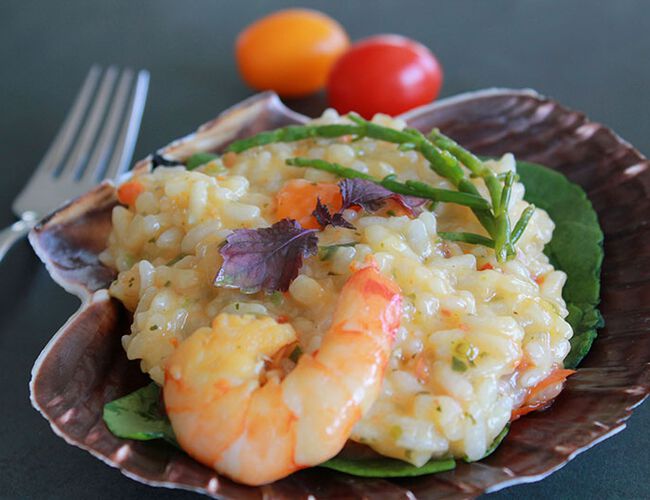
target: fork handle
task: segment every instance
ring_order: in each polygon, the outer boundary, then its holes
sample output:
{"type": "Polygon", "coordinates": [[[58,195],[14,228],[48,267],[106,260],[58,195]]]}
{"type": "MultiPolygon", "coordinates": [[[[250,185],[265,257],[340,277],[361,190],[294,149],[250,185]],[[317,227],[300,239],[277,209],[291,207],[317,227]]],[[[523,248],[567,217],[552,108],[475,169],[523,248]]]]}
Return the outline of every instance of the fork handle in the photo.
{"type": "Polygon", "coordinates": [[[35,221],[30,221],[20,220],[1,231],[0,232],[0,262],[14,243],[26,235],[35,225],[35,221]]]}

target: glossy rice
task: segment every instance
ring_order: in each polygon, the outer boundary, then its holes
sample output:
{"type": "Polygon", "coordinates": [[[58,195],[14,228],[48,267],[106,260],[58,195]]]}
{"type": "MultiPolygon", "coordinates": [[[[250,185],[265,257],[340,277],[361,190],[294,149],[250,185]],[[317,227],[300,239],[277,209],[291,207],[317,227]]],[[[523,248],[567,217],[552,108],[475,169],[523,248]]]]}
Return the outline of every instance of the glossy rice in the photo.
{"type": "MultiPolygon", "coordinates": [[[[517,247],[517,257],[504,264],[497,263],[493,251],[480,246],[453,243],[439,238],[437,231],[484,232],[468,208],[443,203],[414,217],[349,210],[344,214],[357,230],[327,227],[319,236],[319,245],[331,247],[308,259],[286,293],[245,295],[233,289],[217,288],[212,284],[221,265],[220,246],[233,229],[267,227],[277,221],[275,195],[288,180],[299,178],[320,182],[338,182],[334,176],[318,170],[287,166],[284,160],[298,156],[326,159],[380,178],[393,173],[400,179],[421,179],[436,187],[452,188],[448,181],[434,174],[419,153],[398,151],[395,145],[365,139],[350,143],[342,139],[312,139],[295,143],[273,144],[218,159],[190,172],[183,167],[159,167],[137,178],[145,187],[132,208],[116,206],[112,214],[113,229],[102,261],[120,271],[110,290],[133,314],[132,332],[121,339],[129,359],[140,360],[142,370],[162,385],[165,360],[180,342],[223,311],[287,319],[297,331],[302,352],[315,352],[329,326],[338,294],[354,268],[372,254],[385,274],[392,277],[403,291],[404,312],[380,396],[366,416],[356,424],[351,438],[385,455],[420,465],[433,457],[481,458],[532,388],[563,363],[572,333],[561,293],[567,275],[554,269],[542,250],[553,234],[554,224],[544,210],[537,209],[517,247]]],[[[508,210],[513,224],[528,204],[523,200],[524,185],[516,183],[508,210]]],[[[510,154],[488,164],[497,174],[517,169],[510,154]]],[[[373,121],[401,130],[405,123],[378,114],[373,121]]],[[[345,121],[330,109],[316,123],[334,123],[345,121]]],[[[476,179],[476,188],[487,197],[483,183],[476,179]]],[[[283,368],[290,371],[294,362],[286,358],[283,368]]]]}

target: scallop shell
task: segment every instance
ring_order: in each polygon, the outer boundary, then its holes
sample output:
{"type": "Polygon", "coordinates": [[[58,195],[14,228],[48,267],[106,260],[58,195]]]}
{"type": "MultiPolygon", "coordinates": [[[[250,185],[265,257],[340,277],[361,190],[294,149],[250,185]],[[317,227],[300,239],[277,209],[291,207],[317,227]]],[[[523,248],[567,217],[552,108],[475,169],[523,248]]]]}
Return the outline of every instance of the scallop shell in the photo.
{"type": "MultiPolygon", "coordinates": [[[[479,463],[459,464],[455,471],[394,481],[360,478],[318,468],[305,470],[263,487],[248,487],[234,483],[163,443],[130,441],[115,438],[102,422],[102,405],[145,384],[136,363],[127,361],[119,339],[130,328],[127,312],[105,291],[115,274],[99,262],[98,253],[104,248],[110,229],[110,213],[117,202],[113,183],[106,182],[45,218],[30,234],[30,242],[56,282],[83,300],[80,308],[47,344],[32,369],[31,403],[50,422],[52,429],[69,443],[83,449],[132,478],[149,485],[192,490],[220,498],[350,497],[381,495],[386,497],[467,498],[520,483],[541,480],[583,451],[623,429],[633,409],[650,393],[650,162],[609,129],[530,90],[495,89],[459,95],[412,111],[402,116],[411,126],[427,131],[435,126],[478,154],[495,155],[511,152],[519,159],[540,163],[558,169],[586,190],[599,216],[605,235],[605,257],[602,280],[603,294],[601,308],[607,322],[591,351],[550,410],[528,416],[513,423],[509,436],[495,453],[479,463]]],[[[275,94],[264,92],[228,110],[187,137],[174,142],[159,151],[170,158],[183,159],[197,151],[218,151],[234,139],[308,119],[285,108],[275,94]]],[[[135,168],[149,168],[147,158],[135,168]]]]}

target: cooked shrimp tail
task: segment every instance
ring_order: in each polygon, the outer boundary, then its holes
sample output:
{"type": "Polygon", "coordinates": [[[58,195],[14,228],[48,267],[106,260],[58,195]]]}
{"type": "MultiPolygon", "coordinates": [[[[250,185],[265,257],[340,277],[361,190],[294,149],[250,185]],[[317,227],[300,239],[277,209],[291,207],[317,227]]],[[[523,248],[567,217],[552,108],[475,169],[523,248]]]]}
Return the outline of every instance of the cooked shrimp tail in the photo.
{"type": "Polygon", "coordinates": [[[367,411],[378,396],[401,315],[401,296],[397,285],[379,272],[376,266],[371,265],[355,272],[342,289],[330,328],[324,336],[319,350],[300,357],[294,369],[283,378],[264,373],[264,361],[296,341],[296,333],[289,323],[279,323],[272,318],[222,313],[215,318],[211,327],[201,328],[184,341],[169,359],[166,368],[164,391],[165,405],[179,444],[194,458],[239,482],[256,485],[272,482],[302,468],[317,465],[336,455],[344,445],[354,425],[367,411]]]}

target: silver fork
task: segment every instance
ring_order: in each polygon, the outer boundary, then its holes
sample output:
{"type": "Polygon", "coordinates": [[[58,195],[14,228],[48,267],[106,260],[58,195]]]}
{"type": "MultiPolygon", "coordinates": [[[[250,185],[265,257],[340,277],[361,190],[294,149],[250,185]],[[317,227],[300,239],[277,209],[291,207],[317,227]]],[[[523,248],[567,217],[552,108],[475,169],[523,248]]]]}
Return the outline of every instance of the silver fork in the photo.
{"type": "Polygon", "coordinates": [[[146,70],[134,71],[127,68],[120,72],[117,67],[111,66],[105,71],[95,65],[90,70],[60,130],[27,184],[14,201],[11,207],[20,220],[0,232],[0,261],[14,243],[29,232],[41,218],[66,201],[87,191],[103,179],[115,178],[128,169],[132,156],[148,91],[149,74],[146,70]]]}

